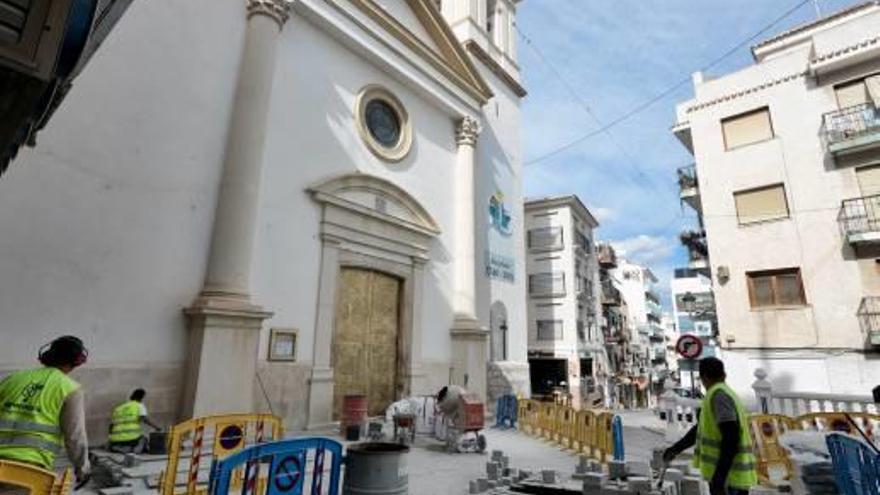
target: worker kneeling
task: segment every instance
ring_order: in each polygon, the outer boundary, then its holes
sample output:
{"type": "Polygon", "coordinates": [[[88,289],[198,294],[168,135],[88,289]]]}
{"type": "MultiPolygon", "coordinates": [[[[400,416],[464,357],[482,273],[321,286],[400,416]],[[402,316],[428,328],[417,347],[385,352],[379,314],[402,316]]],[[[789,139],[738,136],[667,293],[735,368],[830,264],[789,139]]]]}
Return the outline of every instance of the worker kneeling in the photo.
{"type": "Polygon", "coordinates": [[[109,439],[109,447],[111,451],[119,453],[144,453],[148,446],[148,439],[143,431],[142,424],[146,424],[159,431],[160,427],[153,423],[149,418],[146,407],[143,402],[146,392],[142,389],[135,389],[130,396],[130,400],[116,406],[112,412],[109,439]]]}
{"type": "Polygon", "coordinates": [[[685,450],[695,446],[693,465],[699,469],[704,479],[709,482],[711,495],[746,495],[752,486],[757,485],[756,462],[749,431],[748,413],[735,393],[725,382],[726,376],[723,363],[717,358],[710,357],[700,360],[699,367],[700,379],[707,392],[700,407],[698,424],[674,445],[664,452],[664,461],[668,463],[685,450]]]}

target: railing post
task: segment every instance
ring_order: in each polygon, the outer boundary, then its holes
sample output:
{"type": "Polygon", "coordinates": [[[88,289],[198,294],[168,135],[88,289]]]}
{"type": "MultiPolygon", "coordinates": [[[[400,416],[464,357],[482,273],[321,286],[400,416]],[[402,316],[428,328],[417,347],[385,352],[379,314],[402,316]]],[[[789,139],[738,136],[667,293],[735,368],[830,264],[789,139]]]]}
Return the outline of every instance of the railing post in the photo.
{"type": "Polygon", "coordinates": [[[767,380],[767,373],[763,368],[759,368],[754,371],[754,375],[756,379],[752,386],[755,393],[758,404],[759,410],[762,414],[767,414],[771,413],[772,389],[771,383],[767,380]]]}

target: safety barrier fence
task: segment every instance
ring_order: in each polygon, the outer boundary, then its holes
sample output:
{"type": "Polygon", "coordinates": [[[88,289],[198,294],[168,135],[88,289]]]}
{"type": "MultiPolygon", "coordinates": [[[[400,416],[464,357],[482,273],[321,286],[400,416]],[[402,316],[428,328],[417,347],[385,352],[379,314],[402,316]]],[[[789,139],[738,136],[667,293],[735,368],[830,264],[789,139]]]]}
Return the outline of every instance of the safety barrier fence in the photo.
{"type": "Polygon", "coordinates": [[[757,460],[757,471],[762,484],[773,485],[777,480],[781,481],[790,479],[794,471],[790,458],[780,442],[780,437],[789,431],[840,432],[860,436],[853,425],[853,423],[875,443],[880,439],[880,414],[860,412],[829,412],[825,413],[812,413],[794,417],[777,414],[757,414],[752,416],[750,422],[750,431],[757,460]]]}
{"type": "Polygon", "coordinates": [[[615,443],[622,447],[622,435],[615,441],[613,423],[615,416],[612,412],[603,410],[580,410],[551,403],[520,398],[518,402],[517,427],[523,432],[555,443],[564,448],[586,454],[604,463],[615,454],[615,443]]]}
{"type": "MultiPolygon", "coordinates": [[[[243,450],[247,447],[281,439],[284,435],[280,418],[267,414],[235,414],[196,418],[173,426],[167,440],[169,458],[166,468],[160,476],[159,491],[160,495],[199,495],[207,493],[207,485],[210,468],[215,461],[220,461],[243,450]]],[[[232,487],[240,487],[244,483],[245,471],[239,468],[231,477],[232,487]]],[[[264,480],[256,480],[262,486],[264,480]]]]}
{"type": "Polygon", "coordinates": [[[0,463],[0,483],[10,484],[23,489],[33,494],[48,495],[66,495],[70,493],[72,484],[72,474],[69,468],[57,476],[56,473],[26,464],[3,460],[0,463]]]}

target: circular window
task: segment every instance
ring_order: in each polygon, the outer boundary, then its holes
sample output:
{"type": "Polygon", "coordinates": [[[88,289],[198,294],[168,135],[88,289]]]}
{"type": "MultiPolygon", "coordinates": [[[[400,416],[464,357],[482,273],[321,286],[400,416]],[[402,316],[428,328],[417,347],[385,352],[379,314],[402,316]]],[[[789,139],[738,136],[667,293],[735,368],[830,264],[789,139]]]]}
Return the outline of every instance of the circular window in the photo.
{"type": "Polygon", "coordinates": [[[371,151],[383,160],[396,162],[403,159],[408,153],[411,146],[412,136],[410,123],[406,112],[403,106],[395,96],[385,89],[377,86],[369,86],[363,89],[358,99],[356,116],[360,134],[371,151]]]}

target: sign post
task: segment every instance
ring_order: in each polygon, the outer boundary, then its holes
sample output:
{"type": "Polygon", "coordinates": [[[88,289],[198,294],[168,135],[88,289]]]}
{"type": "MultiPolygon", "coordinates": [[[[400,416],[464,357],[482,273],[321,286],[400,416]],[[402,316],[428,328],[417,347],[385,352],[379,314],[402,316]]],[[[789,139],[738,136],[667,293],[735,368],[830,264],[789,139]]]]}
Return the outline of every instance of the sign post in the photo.
{"type": "Polygon", "coordinates": [[[690,369],[692,398],[696,399],[695,370],[698,358],[701,356],[703,349],[703,344],[701,339],[695,335],[687,334],[681,336],[676,343],[676,351],[681,357],[687,361],[690,369]]]}

